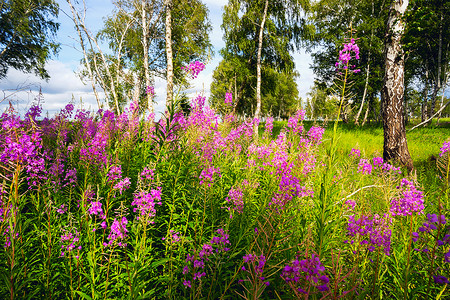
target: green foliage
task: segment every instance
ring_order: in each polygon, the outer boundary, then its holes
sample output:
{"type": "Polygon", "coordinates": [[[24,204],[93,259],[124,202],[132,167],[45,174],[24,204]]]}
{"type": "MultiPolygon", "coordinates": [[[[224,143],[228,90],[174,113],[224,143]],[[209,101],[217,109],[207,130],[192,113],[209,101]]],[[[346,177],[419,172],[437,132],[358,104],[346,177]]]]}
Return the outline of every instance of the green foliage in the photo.
{"type": "Polygon", "coordinates": [[[0,31],[2,32],[0,36],[0,79],[5,77],[9,67],[29,73],[32,72],[43,79],[48,79],[49,75],[45,69],[45,63],[52,55],[57,53],[59,45],[54,39],[59,26],[60,25],[53,20],[58,16],[59,8],[58,4],[52,0],[2,0],[0,3],[0,31]]]}
{"type": "MultiPolygon", "coordinates": [[[[223,60],[215,70],[211,87],[211,100],[218,108],[223,101],[226,92],[233,92],[233,100],[237,103],[236,112],[245,115],[252,115],[256,107],[255,89],[256,85],[256,72],[259,25],[261,23],[264,1],[240,1],[230,0],[224,8],[222,28],[224,32],[225,48],[221,50],[223,60]]],[[[308,7],[308,3],[304,2],[276,1],[269,1],[267,19],[264,28],[264,35],[262,47],[262,114],[267,114],[287,116],[293,112],[293,107],[298,106],[298,94],[295,79],[298,75],[293,73],[294,63],[291,54],[295,46],[300,47],[300,34],[304,31],[303,22],[300,16],[301,9],[308,7]]]]}
{"type": "Polygon", "coordinates": [[[331,89],[338,75],[335,66],[344,38],[348,37],[347,30],[350,26],[355,31],[353,35],[360,50],[360,59],[357,63],[356,68],[362,71],[351,78],[351,83],[348,89],[347,97],[351,104],[348,110],[358,109],[366,88],[366,103],[373,105],[380,91],[384,73],[384,59],[383,55],[385,28],[388,10],[387,2],[379,1],[352,1],[344,3],[334,0],[322,0],[313,5],[309,21],[315,32],[306,39],[309,51],[316,50],[311,55],[313,59],[312,67],[315,74],[318,86],[329,94],[337,94],[331,89]],[[366,87],[367,71],[368,73],[368,83],[366,87]]]}
{"type": "Polygon", "coordinates": [[[336,118],[339,106],[337,98],[329,95],[322,89],[315,85],[309,93],[307,100],[306,113],[309,119],[315,120],[317,119],[328,120],[336,118]]]}
{"type": "MultiPolygon", "coordinates": [[[[211,86],[211,95],[209,100],[213,108],[223,111],[229,106],[224,103],[225,95],[228,91],[233,94],[233,105],[232,109],[239,114],[247,116],[252,116],[256,106],[256,100],[254,96],[254,86],[256,86],[256,76],[250,67],[237,58],[230,61],[222,60],[214,71],[211,86]]],[[[294,72],[289,73],[285,72],[278,72],[274,69],[269,67],[262,68],[262,80],[264,84],[262,87],[262,114],[286,118],[292,114],[298,109],[300,101],[296,81],[298,74],[294,72]]]]}

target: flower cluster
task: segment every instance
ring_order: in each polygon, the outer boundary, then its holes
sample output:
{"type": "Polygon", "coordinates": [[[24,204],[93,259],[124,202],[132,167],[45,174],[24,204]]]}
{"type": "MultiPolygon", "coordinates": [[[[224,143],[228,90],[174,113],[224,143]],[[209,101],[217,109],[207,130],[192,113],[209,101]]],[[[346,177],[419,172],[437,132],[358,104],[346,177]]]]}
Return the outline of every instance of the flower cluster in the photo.
{"type": "Polygon", "coordinates": [[[232,93],[227,92],[225,95],[225,101],[224,101],[226,105],[231,106],[233,105],[233,100],[232,93]]]}
{"type": "Polygon", "coordinates": [[[444,142],[442,147],[440,149],[441,152],[440,153],[441,158],[445,153],[450,152],[450,141],[445,141],[447,142],[444,142]]]}
{"type": "Polygon", "coordinates": [[[198,74],[205,69],[205,64],[201,63],[203,62],[196,61],[195,62],[191,62],[188,66],[184,67],[181,68],[185,70],[186,70],[187,73],[191,75],[193,79],[197,78],[198,74]]]}
{"type": "Polygon", "coordinates": [[[202,185],[205,183],[209,184],[208,185],[208,187],[210,187],[212,182],[213,182],[213,175],[216,174],[218,174],[220,178],[221,177],[220,168],[217,168],[212,167],[202,170],[202,171],[199,177],[200,181],[200,185],[202,185]]]}
{"type": "Polygon", "coordinates": [[[153,86],[147,86],[146,89],[146,94],[150,94],[152,96],[156,95],[155,94],[155,90],[153,86]]]}
{"type": "Polygon", "coordinates": [[[123,179],[116,183],[113,187],[114,190],[119,190],[120,194],[122,194],[123,190],[128,189],[130,186],[131,185],[130,178],[127,177],[123,179]]]}
{"type": "MultiPolygon", "coordinates": [[[[148,220],[148,222],[152,222],[151,219],[156,215],[155,204],[162,205],[161,200],[161,193],[162,195],[161,187],[151,190],[150,192],[142,191],[134,195],[132,205],[137,207],[132,208],[134,212],[140,211],[140,216],[144,216],[144,220],[148,220]]],[[[139,219],[139,217],[136,218],[139,219]]]]}
{"type": "Polygon", "coordinates": [[[154,179],[154,169],[150,169],[146,167],[144,167],[143,171],[140,173],[139,178],[141,182],[145,182],[146,181],[152,182],[154,179]]]}
{"type": "Polygon", "coordinates": [[[382,168],[383,166],[383,158],[381,157],[374,157],[373,160],[373,165],[375,169],[381,166],[382,168]]]}
{"type": "Polygon", "coordinates": [[[302,186],[299,178],[290,174],[287,175],[282,175],[279,185],[279,189],[274,195],[269,203],[269,206],[273,206],[277,212],[278,210],[284,209],[287,204],[292,201],[295,196],[300,198],[312,195],[312,191],[307,189],[305,186],[302,186]]]}
{"type": "MultiPolygon", "coordinates": [[[[181,236],[180,232],[176,232],[176,231],[171,229],[170,231],[169,229],[169,235],[167,239],[167,241],[173,244],[177,243],[177,242],[181,241],[181,236]]],[[[163,236],[162,240],[166,240],[165,236],[164,238],[163,236]]]]}
{"type": "Polygon", "coordinates": [[[128,221],[124,215],[120,221],[115,218],[112,224],[110,229],[110,233],[108,236],[109,243],[103,242],[103,246],[107,247],[113,245],[117,240],[117,245],[120,247],[126,247],[127,245],[128,244],[122,242],[127,238],[128,231],[126,227],[128,223],[128,221]]]}
{"type": "Polygon", "coordinates": [[[300,134],[303,132],[304,128],[302,124],[301,123],[304,119],[304,118],[306,111],[304,110],[298,110],[295,115],[294,115],[290,117],[286,126],[293,134],[300,134]]]}
{"type": "Polygon", "coordinates": [[[193,275],[192,280],[187,280],[186,278],[183,282],[183,286],[191,288],[192,281],[201,280],[202,277],[206,276],[205,267],[206,262],[210,260],[215,254],[226,252],[230,250],[229,248],[230,242],[228,233],[223,229],[221,228],[216,231],[219,235],[214,236],[209,243],[203,244],[200,251],[196,252],[192,255],[188,254],[186,260],[186,264],[183,269],[183,275],[190,273],[190,269],[189,265],[192,265],[193,269],[193,275]]]}
{"type": "Polygon", "coordinates": [[[441,215],[437,216],[436,214],[427,214],[427,221],[423,223],[423,226],[419,227],[418,231],[421,232],[431,232],[431,230],[437,230],[437,226],[436,225],[446,224],[446,220],[445,215],[441,215]]]}
{"type": "MultiPolygon", "coordinates": [[[[228,203],[233,205],[232,207],[228,207],[228,210],[232,210],[237,212],[242,215],[244,207],[243,196],[243,192],[242,188],[238,187],[234,187],[232,188],[231,188],[226,199],[228,203]]],[[[230,213],[230,218],[232,218],[232,216],[230,213]]]]}
{"type": "Polygon", "coordinates": [[[266,119],[265,126],[265,133],[264,133],[267,138],[270,138],[272,135],[273,128],[273,124],[274,118],[273,117],[269,117],[266,119]]]}
{"type": "Polygon", "coordinates": [[[347,69],[352,72],[356,73],[360,72],[360,69],[355,69],[356,65],[349,65],[350,61],[354,58],[358,60],[360,58],[359,53],[359,48],[357,44],[355,43],[355,39],[352,38],[349,43],[344,44],[344,46],[342,50],[340,50],[339,54],[339,58],[337,62],[335,64],[336,70],[342,69],[346,70],[347,69]]]}
{"type": "MultiPolygon", "coordinates": [[[[446,220],[445,215],[427,214],[427,221],[423,222],[422,226],[418,228],[418,232],[412,232],[412,241],[416,242],[420,239],[420,234],[428,233],[433,235],[433,231],[437,230],[439,226],[446,224],[446,220]]],[[[442,246],[450,243],[450,233],[446,233],[443,238],[437,240],[437,245],[442,246]]],[[[450,263],[450,249],[446,256],[446,261],[450,263]]],[[[426,248],[421,251],[429,252],[427,248],[426,248]]],[[[420,251],[422,250],[416,248],[415,251],[420,251]]]]}
{"type": "Polygon", "coordinates": [[[359,149],[352,148],[352,149],[349,155],[351,157],[360,157],[361,155],[361,153],[359,149]]]}
{"type": "Polygon", "coordinates": [[[413,182],[403,178],[400,184],[397,188],[401,190],[400,197],[391,200],[391,206],[390,211],[394,217],[395,215],[402,216],[410,215],[415,212],[419,214],[423,213],[424,206],[424,200],[422,191],[417,190],[413,182]]]}
{"type": "Polygon", "coordinates": [[[314,127],[311,127],[307,134],[307,135],[312,143],[317,145],[321,143],[322,136],[323,136],[325,129],[321,127],[317,127],[313,126],[314,127]]]}
{"type": "Polygon", "coordinates": [[[74,232],[70,231],[63,230],[64,234],[60,236],[61,250],[61,257],[65,256],[65,251],[69,252],[69,253],[76,248],[81,251],[81,245],[78,246],[76,245],[79,241],[79,233],[76,228],[72,228],[74,232]]]}
{"type": "Polygon", "coordinates": [[[261,282],[267,286],[270,286],[270,282],[269,281],[265,281],[266,277],[263,277],[264,268],[266,263],[266,257],[262,254],[259,256],[252,254],[247,254],[243,256],[243,262],[247,264],[248,268],[248,270],[244,265],[241,270],[249,273],[253,272],[261,282]]]}
{"type": "MultiPolygon", "coordinates": [[[[395,167],[392,165],[388,163],[384,162],[382,157],[374,157],[371,161],[367,159],[360,159],[358,166],[358,172],[368,175],[372,174],[375,170],[379,170],[380,172],[389,173],[392,171],[401,174],[401,172],[400,167],[395,167]]],[[[360,154],[359,150],[355,149],[352,149],[350,156],[357,157],[357,154],[360,154]]]]}
{"type": "Polygon", "coordinates": [[[116,166],[115,164],[113,167],[112,165],[110,169],[108,172],[107,177],[107,181],[113,183],[122,178],[122,172],[121,165],[116,166]]]}
{"type": "Polygon", "coordinates": [[[362,172],[360,173],[365,174],[370,175],[372,172],[372,166],[370,162],[366,159],[361,159],[358,165],[358,172],[362,172]]]}
{"type": "MultiPolygon", "coordinates": [[[[391,235],[392,233],[390,227],[392,220],[388,214],[385,214],[383,218],[378,215],[376,213],[373,217],[361,215],[359,219],[352,215],[349,218],[347,228],[348,234],[350,237],[359,239],[360,245],[369,245],[368,249],[371,253],[377,248],[382,249],[386,255],[390,256],[391,240],[391,235]]],[[[352,239],[349,243],[353,244],[356,240],[352,239]]],[[[348,244],[348,241],[344,242],[348,244]]]]}
{"type": "Polygon", "coordinates": [[[308,258],[301,260],[296,259],[289,264],[284,267],[281,276],[291,287],[297,287],[297,291],[304,294],[309,294],[309,289],[311,285],[315,287],[320,291],[328,291],[329,289],[328,284],[330,279],[324,274],[325,268],[320,261],[319,257],[314,254],[312,254],[311,258],[308,258]]]}
{"type": "Polygon", "coordinates": [[[98,201],[93,201],[95,202],[91,202],[91,205],[88,210],[89,215],[94,215],[100,217],[101,219],[105,219],[106,217],[103,212],[102,205],[102,203],[98,201]]]}

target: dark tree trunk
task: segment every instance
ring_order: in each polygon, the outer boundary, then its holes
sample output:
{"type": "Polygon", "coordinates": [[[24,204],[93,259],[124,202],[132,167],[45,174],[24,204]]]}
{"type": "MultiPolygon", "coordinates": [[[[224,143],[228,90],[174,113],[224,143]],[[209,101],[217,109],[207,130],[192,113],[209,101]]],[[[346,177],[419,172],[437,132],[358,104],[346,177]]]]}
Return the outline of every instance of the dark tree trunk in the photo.
{"type": "Polygon", "coordinates": [[[401,45],[401,38],[404,31],[404,24],[401,19],[408,5],[408,0],[395,0],[392,4],[390,9],[385,40],[385,48],[384,52],[385,62],[385,72],[381,94],[382,98],[382,110],[384,135],[383,158],[387,161],[392,160],[397,161],[408,168],[408,170],[412,170],[413,164],[407,145],[406,134],[404,122],[404,54],[401,45]]]}

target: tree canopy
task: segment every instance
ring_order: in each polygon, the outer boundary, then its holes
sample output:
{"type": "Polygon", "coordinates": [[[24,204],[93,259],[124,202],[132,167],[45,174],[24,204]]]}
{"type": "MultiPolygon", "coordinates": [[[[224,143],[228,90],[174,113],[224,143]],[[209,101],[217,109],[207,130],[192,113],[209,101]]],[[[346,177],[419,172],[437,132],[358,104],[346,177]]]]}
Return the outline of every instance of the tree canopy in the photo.
{"type": "Polygon", "coordinates": [[[291,53],[300,46],[303,20],[301,16],[301,10],[307,6],[307,2],[277,1],[259,1],[244,1],[230,0],[224,8],[222,28],[224,32],[225,47],[220,51],[223,60],[214,72],[211,90],[211,102],[215,105],[223,101],[226,90],[233,88],[237,112],[246,115],[254,114],[257,107],[258,73],[253,71],[261,64],[261,77],[262,85],[261,90],[262,104],[261,108],[264,115],[270,111],[285,115],[289,113],[290,102],[296,103],[298,95],[295,79],[298,75],[293,73],[294,63],[291,53]],[[280,89],[289,92],[290,100],[283,100],[273,97],[280,89]],[[275,99],[281,100],[279,104],[273,103],[275,99]]]}
{"type": "Polygon", "coordinates": [[[0,5],[0,79],[5,77],[9,67],[29,73],[33,72],[40,77],[47,80],[49,76],[45,68],[45,63],[52,55],[57,53],[59,45],[54,39],[59,26],[59,24],[53,20],[58,16],[59,8],[56,2],[52,0],[1,0],[0,5]]]}

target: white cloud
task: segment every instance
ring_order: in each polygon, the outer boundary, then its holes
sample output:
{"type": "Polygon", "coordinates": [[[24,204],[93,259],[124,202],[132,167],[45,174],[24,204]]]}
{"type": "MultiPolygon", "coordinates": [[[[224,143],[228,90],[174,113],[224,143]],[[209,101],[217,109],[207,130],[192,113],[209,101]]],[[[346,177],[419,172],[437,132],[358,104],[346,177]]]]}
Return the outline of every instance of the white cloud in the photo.
{"type": "Polygon", "coordinates": [[[71,65],[58,61],[49,61],[46,68],[50,76],[48,83],[32,74],[27,74],[13,69],[9,69],[6,78],[0,82],[0,89],[3,95],[0,99],[0,112],[9,106],[9,100],[21,114],[29,107],[38,96],[40,90],[42,91],[44,112],[47,111],[51,114],[53,114],[61,109],[74,98],[76,104],[82,100],[84,108],[97,109],[97,104],[91,86],[83,84],[79,78],[72,70],[71,65]]]}

